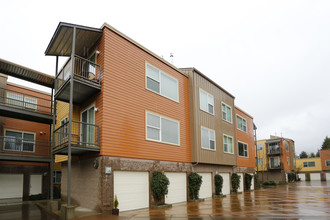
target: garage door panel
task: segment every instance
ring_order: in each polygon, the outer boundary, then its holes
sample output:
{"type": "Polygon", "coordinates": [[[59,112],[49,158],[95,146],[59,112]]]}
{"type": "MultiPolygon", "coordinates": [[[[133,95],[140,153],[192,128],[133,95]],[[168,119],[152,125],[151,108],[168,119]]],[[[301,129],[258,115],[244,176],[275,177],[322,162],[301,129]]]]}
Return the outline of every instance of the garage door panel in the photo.
{"type": "Polygon", "coordinates": [[[250,190],[254,190],[255,189],[254,182],[254,174],[253,173],[249,173],[252,177],[251,181],[251,185],[250,190]]]}
{"type": "Polygon", "coordinates": [[[114,171],[114,195],[117,195],[119,206],[118,208],[122,211],[132,210],[136,209],[145,208],[149,207],[149,177],[148,172],[136,172],[114,171]]]}
{"type": "Polygon", "coordinates": [[[170,204],[182,202],[185,202],[187,198],[187,180],[186,173],[165,172],[165,174],[168,178],[170,182],[170,184],[168,188],[168,193],[165,197],[165,203],[170,204]]]}
{"type": "Polygon", "coordinates": [[[230,193],[230,177],[229,173],[219,173],[219,175],[221,175],[223,179],[223,183],[222,194],[225,195],[231,194],[230,193]]]}
{"type": "Polygon", "coordinates": [[[305,175],[306,177],[305,173],[302,173],[298,174],[298,175],[301,180],[301,181],[305,181],[306,179],[305,175]]]}
{"type": "Polygon", "coordinates": [[[313,180],[320,180],[320,173],[310,173],[310,179],[313,180]]]}
{"type": "Polygon", "coordinates": [[[42,175],[40,174],[38,175],[31,175],[30,178],[30,195],[32,195],[41,194],[42,192],[42,175]]]}
{"type": "Polygon", "coordinates": [[[210,173],[197,173],[202,176],[202,182],[203,180],[199,193],[199,198],[208,198],[212,197],[212,174],[210,173]]]}
{"type": "Polygon", "coordinates": [[[330,173],[326,173],[326,180],[329,181],[330,181],[330,173]]]}
{"type": "Polygon", "coordinates": [[[0,174],[0,190],[0,199],[15,198],[22,198],[23,194],[23,174],[0,174]],[[5,189],[7,190],[2,190],[5,189]]]}
{"type": "Polygon", "coordinates": [[[240,182],[239,187],[237,191],[238,192],[243,192],[244,188],[244,177],[243,173],[237,173],[240,177],[240,182]]]}

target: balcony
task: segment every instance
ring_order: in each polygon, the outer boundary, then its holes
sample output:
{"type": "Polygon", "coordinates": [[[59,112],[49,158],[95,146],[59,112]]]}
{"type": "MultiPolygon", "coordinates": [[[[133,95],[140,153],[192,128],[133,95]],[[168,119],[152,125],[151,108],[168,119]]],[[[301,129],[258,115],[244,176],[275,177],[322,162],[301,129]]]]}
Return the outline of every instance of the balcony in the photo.
{"type": "Polygon", "coordinates": [[[36,140],[28,136],[23,136],[23,138],[12,136],[0,136],[0,160],[24,161],[35,162],[50,162],[50,141],[45,141],[36,140]]]}
{"type": "Polygon", "coordinates": [[[281,155],[282,153],[282,152],[281,148],[277,147],[278,148],[269,148],[267,152],[267,155],[270,155],[268,156],[273,155],[281,155]]]}
{"type": "MultiPolygon", "coordinates": [[[[89,152],[100,152],[99,141],[99,127],[98,125],[77,121],[72,121],[71,138],[71,155],[78,155],[83,154],[89,152]]],[[[69,142],[68,138],[70,134],[69,133],[69,122],[66,122],[55,130],[54,135],[55,141],[55,145],[53,149],[53,153],[58,154],[68,154],[68,146],[69,142]]]]}
{"type": "Polygon", "coordinates": [[[271,164],[273,163],[268,164],[268,169],[271,170],[283,169],[283,163],[282,162],[279,164],[271,164]]]}
{"type": "MultiPolygon", "coordinates": [[[[73,103],[79,105],[83,103],[83,102],[99,92],[100,92],[101,88],[101,83],[100,85],[101,77],[101,66],[91,61],[76,55],[74,58],[74,69],[73,78],[74,82],[73,93],[73,103]]],[[[71,57],[65,64],[63,68],[59,72],[56,77],[57,85],[55,89],[55,98],[61,101],[69,102],[70,98],[70,82],[72,67],[72,62],[71,57]]]]}
{"type": "Polygon", "coordinates": [[[9,117],[19,119],[32,121],[42,123],[51,124],[53,120],[52,115],[52,100],[23,93],[4,88],[0,88],[0,115],[5,117],[9,117]]]}

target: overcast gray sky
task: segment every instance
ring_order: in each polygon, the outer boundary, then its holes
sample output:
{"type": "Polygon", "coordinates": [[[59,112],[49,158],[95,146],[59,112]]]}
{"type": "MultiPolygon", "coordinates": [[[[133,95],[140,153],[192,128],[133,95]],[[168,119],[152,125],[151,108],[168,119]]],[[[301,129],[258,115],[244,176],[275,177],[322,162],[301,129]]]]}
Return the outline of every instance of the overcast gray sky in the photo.
{"type": "Polygon", "coordinates": [[[323,0],[273,1],[213,1],[173,0],[159,1],[154,0],[110,1],[61,1],[22,1],[10,0],[1,3],[0,24],[0,58],[8,60],[53,75],[55,68],[55,57],[45,57],[44,52],[57,26],[60,21],[95,27],[101,27],[106,22],[157,54],[170,61],[170,53],[174,54],[173,64],[179,67],[195,67],[230,92],[236,97],[235,104],[254,117],[254,121],[258,128],[257,133],[259,139],[263,139],[275,134],[295,140],[297,154],[302,151],[315,152],[321,145],[326,135],[330,136],[330,5],[330,1],[323,0]]]}

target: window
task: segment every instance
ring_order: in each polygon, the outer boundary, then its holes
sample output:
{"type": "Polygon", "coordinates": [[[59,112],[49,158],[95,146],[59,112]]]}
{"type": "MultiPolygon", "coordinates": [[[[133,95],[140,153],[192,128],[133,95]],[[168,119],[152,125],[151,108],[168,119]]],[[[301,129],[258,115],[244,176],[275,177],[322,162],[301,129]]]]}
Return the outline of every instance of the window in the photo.
{"type": "Polygon", "coordinates": [[[257,144],[257,151],[259,151],[263,150],[263,144],[257,144]]]}
{"type": "Polygon", "coordinates": [[[202,148],[205,149],[215,150],[216,145],[215,144],[215,131],[202,127],[201,130],[202,148]]]}
{"type": "Polygon", "coordinates": [[[6,103],[12,105],[19,107],[24,107],[30,109],[37,110],[37,99],[25,96],[19,94],[8,92],[7,93],[7,99],[6,103]]]}
{"type": "Polygon", "coordinates": [[[247,124],[246,120],[238,115],[237,116],[237,128],[242,131],[247,132],[247,124]]]}
{"type": "Polygon", "coordinates": [[[326,167],[330,167],[330,160],[326,160],[325,163],[326,161],[326,167]]]}
{"type": "Polygon", "coordinates": [[[290,159],[291,158],[287,157],[287,165],[290,165],[290,159]]]}
{"type": "Polygon", "coordinates": [[[263,165],[264,163],[264,159],[262,158],[257,158],[257,165],[263,165]]]}
{"type": "Polygon", "coordinates": [[[269,161],[270,168],[280,168],[280,158],[278,157],[271,157],[269,161]]]}
{"type": "Polygon", "coordinates": [[[228,122],[232,123],[232,111],[231,107],[227,105],[224,103],[222,103],[222,116],[223,120],[227,121],[228,122]]]}
{"type": "Polygon", "coordinates": [[[31,133],[30,133],[15,131],[6,130],[5,133],[5,139],[4,137],[5,150],[22,151],[34,152],[35,138],[35,134],[31,133]]]}
{"type": "Polygon", "coordinates": [[[207,112],[211,114],[214,114],[214,97],[211,95],[200,89],[200,109],[207,112]]]}
{"type": "Polygon", "coordinates": [[[228,135],[224,135],[223,137],[224,145],[224,152],[228,153],[232,153],[232,154],[234,153],[233,148],[233,141],[232,137],[226,136],[228,135]]]}
{"type": "Polygon", "coordinates": [[[67,138],[68,134],[68,118],[66,117],[67,118],[62,119],[60,123],[60,126],[62,126],[60,133],[61,135],[61,139],[67,138]]]}
{"type": "Polygon", "coordinates": [[[54,171],[53,176],[53,183],[56,184],[61,184],[61,171],[54,171]]]}
{"type": "Polygon", "coordinates": [[[146,132],[146,136],[147,140],[151,140],[166,143],[172,144],[179,145],[179,122],[154,114],[147,112],[146,116],[147,118],[146,132]]]}
{"type": "Polygon", "coordinates": [[[286,145],[286,151],[289,152],[289,146],[287,142],[286,145]]]}
{"type": "Polygon", "coordinates": [[[311,161],[309,162],[303,162],[303,167],[315,167],[315,161],[311,161]]]}
{"type": "Polygon", "coordinates": [[[246,157],[248,157],[248,148],[247,144],[239,142],[238,143],[238,150],[239,156],[246,157]]]}
{"type": "Polygon", "coordinates": [[[174,78],[154,67],[148,64],[146,64],[146,78],[147,88],[161,95],[178,102],[178,81],[174,78]]]}

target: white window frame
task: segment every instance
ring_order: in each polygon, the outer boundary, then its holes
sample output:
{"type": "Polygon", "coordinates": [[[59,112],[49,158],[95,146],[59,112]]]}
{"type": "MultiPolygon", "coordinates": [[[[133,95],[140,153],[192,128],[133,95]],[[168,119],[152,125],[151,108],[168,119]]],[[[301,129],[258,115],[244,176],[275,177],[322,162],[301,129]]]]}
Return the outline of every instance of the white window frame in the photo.
{"type": "Polygon", "coordinates": [[[35,152],[36,138],[36,133],[32,132],[23,131],[19,130],[8,129],[4,129],[4,134],[5,136],[3,142],[4,140],[3,145],[3,149],[7,151],[11,151],[24,152],[33,153],[35,152]],[[6,138],[9,138],[13,136],[6,136],[6,132],[9,131],[20,133],[22,134],[21,136],[22,144],[21,142],[20,150],[6,149],[5,146],[6,138]],[[24,138],[24,133],[29,134],[33,134],[34,136],[34,140],[33,142],[27,141],[22,141],[24,140],[23,136],[24,138]],[[23,150],[23,146],[24,142],[27,143],[33,143],[33,151],[31,151],[23,150]]]}
{"type": "Polygon", "coordinates": [[[238,150],[237,148],[238,152],[238,156],[241,157],[248,158],[249,156],[248,148],[248,144],[240,141],[238,141],[238,146],[237,144],[238,150]],[[244,154],[245,153],[245,151],[247,156],[241,155],[239,153],[239,143],[243,144],[243,147],[245,144],[246,148],[247,149],[243,149],[244,154]]]}
{"type": "MultiPolygon", "coordinates": [[[[88,111],[92,108],[94,108],[93,115],[94,121],[93,125],[87,125],[87,129],[92,128],[92,133],[93,137],[92,140],[88,140],[90,141],[89,144],[95,144],[95,131],[96,127],[95,125],[96,119],[95,108],[96,110],[95,103],[93,103],[84,109],[80,111],[80,121],[79,119],[80,125],[80,129],[78,141],[81,144],[83,144],[83,128],[82,117],[84,112],[88,111]]],[[[74,130],[71,130],[71,135],[76,135],[74,130]]],[[[89,131],[88,130],[88,134],[85,135],[89,135],[89,131]]],[[[74,127],[73,123],[72,126],[74,127]]],[[[87,137],[88,139],[90,138],[88,137],[87,137]]],[[[89,114],[88,112],[87,114],[89,114]]],[[[69,124],[68,125],[69,127],[69,124]]]]}
{"type": "Polygon", "coordinates": [[[326,167],[330,167],[330,160],[325,160],[325,165],[326,167]],[[329,165],[326,164],[329,162],[329,165]]]}
{"type": "Polygon", "coordinates": [[[257,158],[257,165],[264,165],[264,158],[257,158]],[[262,161],[262,163],[259,162],[262,161]]]}
{"type": "Polygon", "coordinates": [[[10,105],[13,105],[18,107],[22,107],[27,109],[31,109],[36,111],[37,109],[37,105],[38,101],[36,98],[13,92],[7,92],[6,95],[6,103],[10,105]],[[20,103],[16,105],[10,103],[12,102],[16,102],[20,103]],[[8,97],[8,95],[12,95],[14,97],[8,97]],[[26,100],[31,99],[28,101],[26,100]]]}
{"type": "Polygon", "coordinates": [[[236,113],[236,117],[237,129],[243,132],[247,133],[247,120],[243,117],[237,114],[236,113]],[[238,118],[241,118],[242,120],[242,127],[241,129],[238,125],[238,118]],[[244,128],[244,121],[245,123],[245,131],[244,128]]]}
{"type": "Polygon", "coordinates": [[[271,169],[281,167],[281,161],[280,157],[276,156],[276,157],[269,157],[269,166],[271,169]],[[278,166],[272,167],[271,166],[271,159],[274,158],[275,159],[276,158],[278,163],[278,166]]]}
{"type": "Polygon", "coordinates": [[[56,184],[61,184],[61,180],[60,182],[55,181],[58,179],[56,178],[59,174],[61,178],[61,176],[62,172],[58,170],[54,170],[53,177],[53,183],[56,184]]]}
{"type": "Polygon", "coordinates": [[[257,144],[257,151],[262,151],[263,149],[263,144],[261,144],[257,144]],[[260,145],[261,145],[261,149],[260,146],[260,145]]]}
{"type": "Polygon", "coordinates": [[[289,146],[287,142],[286,145],[286,152],[289,152],[289,146]]]}
{"type": "Polygon", "coordinates": [[[200,110],[201,110],[208,113],[212,115],[214,115],[214,97],[213,95],[200,88],[199,89],[199,94],[200,110]],[[202,106],[202,102],[201,95],[202,91],[207,97],[207,101],[206,99],[207,105],[206,109],[202,106]],[[213,112],[210,112],[208,108],[210,104],[211,106],[212,104],[212,110],[213,112]],[[213,105],[210,101],[211,98],[213,103],[213,105]]]}
{"type": "Polygon", "coordinates": [[[145,64],[145,88],[150,91],[160,95],[178,103],[179,103],[179,84],[179,80],[171,75],[163,71],[147,62],[145,64]],[[163,74],[171,78],[176,81],[177,89],[177,100],[167,96],[164,94],[162,94],[161,85],[162,85],[161,78],[161,74],[163,74]],[[158,70],[159,80],[159,92],[153,90],[148,88],[147,79],[148,78],[149,78],[155,81],[157,80],[153,79],[152,78],[147,76],[147,67],[148,65],[158,70]]]}
{"type": "MultiPolygon", "coordinates": [[[[69,128],[68,124],[68,122],[66,125],[66,135],[63,131],[63,136],[61,132],[61,139],[64,139],[68,137],[68,126],[69,128]]],[[[65,122],[63,124],[67,123],[66,122],[70,121],[68,119],[68,116],[64,117],[60,122],[60,127],[61,125],[62,127],[62,122],[65,122]]],[[[61,128],[64,130],[65,130],[65,127],[61,128]]]]}
{"type": "Polygon", "coordinates": [[[289,167],[290,163],[290,157],[287,157],[287,164],[289,167]]]}
{"type": "MultiPolygon", "coordinates": [[[[224,134],[223,135],[223,149],[224,153],[233,154],[234,154],[234,138],[231,136],[224,134]],[[227,139],[230,138],[232,139],[232,147],[231,145],[232,152],[228,151],[225,151],[225,144],[228,144],[226,143],[225,142],[225,137],[227,137],[227,139]]],[[[227,148],[229,149],[228,146],[227,148]]]]}
{"type": "Polygon", "coordinates": [[[215,130],[202,126],[201,127],[201,148],[207,150],[216,151],[216,135],[215,130]],[[203,140],[202,129],[204,129],[208,131],[208,137],[209,135],[208,144],[208,148],[203,147],[203,140]],[[210,140],[211,142],[210,136],[210,132],[213,132],[214,134],[214,149],[211,149],[210,146],[210,140]]]}
{"type": "Polygon", "coordinates": [[[316,164],[315,161],[305,161],[307,162],[303,162],[303,167],[309,167],[315,167],[316,164]],[[311,163],[314,163],[314,165],[312,166],[311,165],[311,163]]]}
{"type": "Polygon", "coordinates": [[[232,107],[223,102],[221,102],[222,115],[222,119],[227,122],[232,124],[233,118],[233,114],[232,107]],[[228,120],[228,116],[227,112],[223,112],[225,111],[224,110],[223,106],[224,104],[226,108],[225,110],[227,111],[227,108],[229,108],[231,112],[231,121],[228,120]],[[226,114],[226,118],[223,117],[223,113],[227,113],[226,114]]]}
{"type": "Polygon", "coordinates": [[[145,136],[146,140],[151,141],[152,141],[160,143],[170,144],[171,145],[180,146],[180,121],[155,113],[150,111],[146,111],[145,114],[145,136]],[[162,129],[161,131],[162,125],[162,118],[169,120],[178,124],[178,144],[164,141],[162,141],[162,129]],[[159,128],[151,126],[147,124],[147,114],[149,114],[160,117],[160,123],[159,128]],[[148,127],[156,129],[159,129],[159,140],[148,138],[147,131],[147,129],[148,127]]]}

